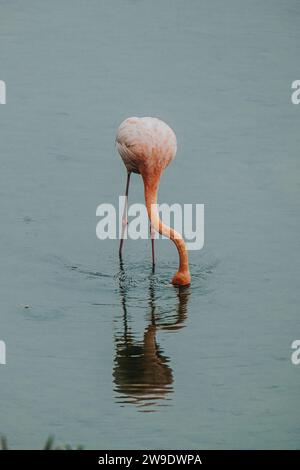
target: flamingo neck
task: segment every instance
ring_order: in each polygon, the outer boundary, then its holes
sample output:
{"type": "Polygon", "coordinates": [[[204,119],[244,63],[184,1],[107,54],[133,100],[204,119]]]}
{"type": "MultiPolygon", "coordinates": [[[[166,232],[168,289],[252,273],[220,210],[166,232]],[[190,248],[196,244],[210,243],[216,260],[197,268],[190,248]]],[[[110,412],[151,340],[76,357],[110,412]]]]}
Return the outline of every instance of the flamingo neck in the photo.
{"type": "Polygon", "coordinates": [[[157,197],[160,178],[160,174],[150,175],[146,174],[142,174],[144,185],[145,202],[149,218],[153,228],[161,234],[167,237],[173,241],[177,249],[179,257],[179,267],[177,272],[171,281],[175,285],[190,285],[190,274],[189,269],[188,254],[186,246],[181,234],[166,225],[160,220],[157,208],[157,197]]]}

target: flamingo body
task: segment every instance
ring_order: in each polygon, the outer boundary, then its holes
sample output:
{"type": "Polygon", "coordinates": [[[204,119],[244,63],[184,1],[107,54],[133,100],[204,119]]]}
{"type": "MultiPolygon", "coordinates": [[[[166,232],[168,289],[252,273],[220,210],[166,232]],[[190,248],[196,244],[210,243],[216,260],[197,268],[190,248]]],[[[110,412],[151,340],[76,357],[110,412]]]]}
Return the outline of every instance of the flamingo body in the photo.
{"type": "MultiPolygon", "coordinates": [[[[160,177],[163,171],[175,157],[177,149],[177,143],[174,131],[164,122],[157,118],[149,117],[130,117],[122,122],[117,132],[116,141],[116,147],[126,167],[129,177],[132,172],[141,174],[144,184],[145,201],[151,225],[155,230],[171,239],[175,244],[178,251],[180,262],[179,268],[172,280],[173,285],[186,285],[190,284],[190,276],[187,250],[181,235],[171,228],[167,227],[160,219],[157,209],[157,195],[160,177]]],[[[129,179],[128,178],[126,193],[127,197],[128,191],[129,179]]],[[[122,247],[122,242],[120,246],[120,252],[122,247]]]]}
{"type": "Polygon", "coordinates": [[[131,117],[122,122],[118,130],[116,140],[116,145],[119,152],[128,171],[136,173],[163,171],[174,158],[177,150],[177,143],[175,134],[169,126],[158,118],[148,117],[131,117]]]}

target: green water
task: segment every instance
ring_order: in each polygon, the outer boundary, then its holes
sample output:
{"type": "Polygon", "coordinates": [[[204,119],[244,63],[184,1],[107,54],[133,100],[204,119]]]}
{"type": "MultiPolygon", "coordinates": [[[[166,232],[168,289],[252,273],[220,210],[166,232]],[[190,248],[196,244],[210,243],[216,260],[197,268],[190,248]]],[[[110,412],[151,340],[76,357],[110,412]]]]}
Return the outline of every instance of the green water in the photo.
{"type": "MultiPolygon", "coordinates": [[[[291,342],[300,338],[299,300],[300,198],[299,127],[300,107],[291,103],[291,82],[299,78],[300,5],[298,1],[180,0],[129,1],[29,0],[0,0],[0,78],[7,84],[7,104],[0,107],[0,255],[0,338],[7,343],[7,366],[0,366],[0,428],[14,448],[39,448],[50,433],[60,442],[83,445],[87,448],[300,448],[299,408],[300,368],[291,364],[291,342]],[[178,156],[162,177],[159,202],[205,203],[205,244],[203,250],[190,252],[192,287],[179,291],[168,284],[177,267],[177,253],[168,239],[156,242],[158,264],[155,274],[151,274],[151,250],[149,241],[126,241],[123,264],[119,265],[117,241],[100,241],[95,237],[97,205],[104,202],[116,204],[125,187],[125,169],[114,148],[115,131],[121,121],[129,115],[161,117],[175,129],[178,140],[178,156]]],[[[139,175],[133,176],[129,202],[140,202],[144,196],[139,175]]]]}

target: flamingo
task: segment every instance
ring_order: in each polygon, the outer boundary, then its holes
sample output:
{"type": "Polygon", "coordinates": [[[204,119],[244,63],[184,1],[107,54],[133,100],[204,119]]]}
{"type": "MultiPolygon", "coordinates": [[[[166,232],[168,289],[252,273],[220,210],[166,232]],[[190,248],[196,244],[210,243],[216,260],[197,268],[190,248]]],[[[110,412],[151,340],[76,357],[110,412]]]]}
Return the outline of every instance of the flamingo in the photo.
{"type": "Polygon", "coordinates": [[[158,118],[148,117],[130,117],[123,121],[118,129],[116,137],[116,147],[124,163],[127,170],[127,180],[125,193],[126,203],[124,210],[122,232],[119,249],[119,255],[122,256],[123,240],[124,233],[127,222],[127,201],[129,189],[130,177],[131,173],[135,173],[140,174],[143,180],[145,201],[148,215],[150,222],[152,245],[152,259],[153,267],[155,262],[153,230],[171,239],[176,246],[179,257],[179,268],[172,280],[172,284],[178,286],[189,285],[191,278],[190,274],[187,249],[184,241],[181,235],[173,229],[168,227],[160,220],[157,208],[157,196],[160,179],[162,172],[174,158],[177,150],[177,143],[174,131],[164,122],[158,118]]]}

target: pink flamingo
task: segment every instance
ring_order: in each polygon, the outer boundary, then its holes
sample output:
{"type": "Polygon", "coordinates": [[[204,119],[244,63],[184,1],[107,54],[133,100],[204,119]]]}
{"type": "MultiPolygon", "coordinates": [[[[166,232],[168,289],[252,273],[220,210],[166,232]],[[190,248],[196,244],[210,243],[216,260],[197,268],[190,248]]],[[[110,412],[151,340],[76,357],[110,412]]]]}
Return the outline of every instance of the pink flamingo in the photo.
{"type": "MultiPolygon", "coordinates": [[[[117,132],[116,141],[116,147],[127,169],[127,180],[125,196],[127,201],[131,173],[141,174],[144,184],[145,203],[150,221],[152,244],[152,260],[154,265],[155,261],[154,252],[154,248],[153,229],[172,240],[176,246],[179,256],[179,268],[172,280],[173,285],[189,285],[191,278],[189,268],[187,248],[184,241],[179,233],[165,225],[160,219],[157,208],[157,196],[160,178],[163,171],[174,158],[177,150],[177,143],[175,134],[171,128],[165,123],[157,118],[147,117],[140,118],[136,117],[130,117],[122,122],[117,132]]],[[[121,257],[122,251],[124,230],[127,223],[127,205],[124,211],[122,235],[120,242],[119,253],[121,257]]]]}

